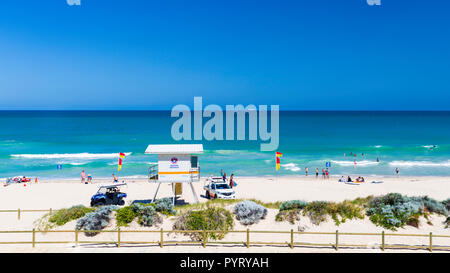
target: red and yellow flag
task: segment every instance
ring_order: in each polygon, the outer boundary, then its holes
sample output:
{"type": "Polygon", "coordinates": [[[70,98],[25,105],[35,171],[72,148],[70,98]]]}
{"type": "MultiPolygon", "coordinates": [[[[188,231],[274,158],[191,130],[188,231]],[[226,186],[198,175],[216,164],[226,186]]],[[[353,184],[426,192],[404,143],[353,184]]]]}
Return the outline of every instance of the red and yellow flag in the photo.
{"type": "Polygon", "coordinates": [[[278,152],[276,152],[276,170],[278,171],[280,168],[280,157],[282,157],[282,153],[278,152]]]}
{"type": "Polygon", "coordinates": [[[118,171],[120,171],[122,167],[122,159],[126,158],[125,157],[125,154],[123,153],[119,153],[119,158],[118,167],[118,171]]]}

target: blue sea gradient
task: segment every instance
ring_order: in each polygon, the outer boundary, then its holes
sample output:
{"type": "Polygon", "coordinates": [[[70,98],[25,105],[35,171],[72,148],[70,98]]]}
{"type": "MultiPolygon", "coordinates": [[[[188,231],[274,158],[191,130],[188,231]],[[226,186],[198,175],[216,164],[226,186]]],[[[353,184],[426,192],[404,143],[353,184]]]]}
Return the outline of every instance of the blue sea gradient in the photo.
{"type": "MultiPolygon", "coordinates": [[[[203,143],[205,152],[200,157],[201,176],[218,175],[220,170],[240,176],[303,175],[306,166],[312,176],[315,168],[324,169],[327,162],[331,162],[330,175],[394,175],[395,168],[399,167],[400,175],[446,176],[450,174],[450,112],[350,112],[292,111],[280,112],[280,142],[278,151],[283,153],[280,171],[275,171],[275,152],[260,152],[260,141],[174,141],[171,136],[171,126],[176,119],[170,117],[170,111],[0,111],[0,178],[24,175],[29,177],[66,179],[78,177],[83,169],[95,179],[109,177],[114,173],[122,177],[146,177],[149,164],[157,162],[156,155],[145,155],[144,151],[149,144],[203,143]],[[117,172],[118,152],[127,153],[122,170],[117,172]],[[58,164],[62,165],[61,170],[57,169],[58,164]]],[[[204,118],[203,124],[208,120],[204,118]]]]}

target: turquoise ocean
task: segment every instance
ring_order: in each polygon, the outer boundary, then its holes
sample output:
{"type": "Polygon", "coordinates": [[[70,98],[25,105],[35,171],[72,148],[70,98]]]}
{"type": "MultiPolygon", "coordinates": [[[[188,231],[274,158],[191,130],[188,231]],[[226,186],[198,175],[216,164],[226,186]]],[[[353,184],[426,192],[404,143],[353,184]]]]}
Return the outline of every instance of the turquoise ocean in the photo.
{"type": "Polygon", "coordinates": [[[304,168],[308,167],[311,174],[315,168],[324,168],[327,162],[331,162],[330,175],[393,175],[395,168],[399,167],[401,175],[450,176],[450,112],[328,112],[280,111],[280,142],[278,151],[283,153],[280,170],[275,172],[275,152],[260,152],[260,141],[174,141],[171,136],[171,126],[176,119],[170,117],[170,111],[0,111],[0,178],[23,175],[42,178],[78,178],[82,169],[96,178],[111,177],[112,173],[117,173],[118,152],[127,153],[120,177],[146,177],[149,164],[157,161],[156,156],[143,154],[148,144],[203,143],[205,152],[200,157],[201,175],[218,174],[221,170],[240,176],[304,175],[304,168]]]}

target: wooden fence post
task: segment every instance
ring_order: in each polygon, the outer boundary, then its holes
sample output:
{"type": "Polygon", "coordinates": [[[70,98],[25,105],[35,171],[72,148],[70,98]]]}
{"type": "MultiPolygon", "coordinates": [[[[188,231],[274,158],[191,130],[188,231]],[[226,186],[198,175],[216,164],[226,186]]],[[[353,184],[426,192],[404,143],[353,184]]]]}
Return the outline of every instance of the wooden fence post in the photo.
{"type": "Polygon", "coordinates": [[[32,246],[34,249],[35,245],[35,230],[33,227],[32,234],[32,246]]]}
{"type": "Polygon", "coordinates": [[[18,210],[18,220],[20,220],[20,215],[21,217],[20,212],[20,207],[18,210]]]}
{"type": "Polygon", "coordinates": [[[160,247],[163,248],[163,228],[161,228],[161,236],[160,243],[160,247]]]}
{"type": "Polygon", "coordinates": [[[49,215],[52,215],[52,208],[50,208],[49,211],[49,215]]]}
{"type": "Polygon", "coordinates": [[[207,234],[205,230],[203,232],[203,248],[207,247],[206,246],[206,244],[207,234]]]}
{"type": "Polygon", "coordinates": [[[339,248],[338,242],[339,244],[338,237],[338,230],[336,230],[336,242],[335,246],[336,252],[339,248]]]}
{"type": "Polygon", "coordinates": [[[383,229],[382,234],[382,251],[386,250],[385,249],[385,233],[383,229]]]}
{"type": "Polygon", "coordinates": [[[78,247],[78,230],[75,230],[75,246],[78,247]]]}
{"type": "Polygon", "coordinates": [[[431,253],[432,251],[432,232],[430,232],[429,237],[429,249],[431,253]]]}
{"type": "Polygon", "coordinates": [[[121,240],[120,235],[120,227],[118,227],[118,247],[120,247],[120,238],[121,240]]]}
{"type": "Polygon", "coordinates": [[[250,240],[249,236],[250,234],[249,228],[247,228],[247,243],[246,244],[247,248],[249,248],[250,240]]]}
{"type": "Polygon", "coordinates": [[[294,236],[293,229],[291,229],[291,239],[290,248],[293,249],[294,247],[294,236]]]}

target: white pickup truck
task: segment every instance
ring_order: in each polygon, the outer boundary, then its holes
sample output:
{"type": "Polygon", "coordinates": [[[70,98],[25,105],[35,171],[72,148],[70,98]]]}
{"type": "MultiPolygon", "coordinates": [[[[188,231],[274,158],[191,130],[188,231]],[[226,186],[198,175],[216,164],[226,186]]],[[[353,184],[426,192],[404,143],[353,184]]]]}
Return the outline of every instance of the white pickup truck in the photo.
{"type": "Polygon", "coordinates": [[[222,177],[210,177],[206,179],[206,182],[204,186],[205,194],[206,198],[209,199],[213,198],[214,199],[218,198],[221,199],[235,199],[235,192],[229,185],[229,184],[223,181],[222,177]]]}

